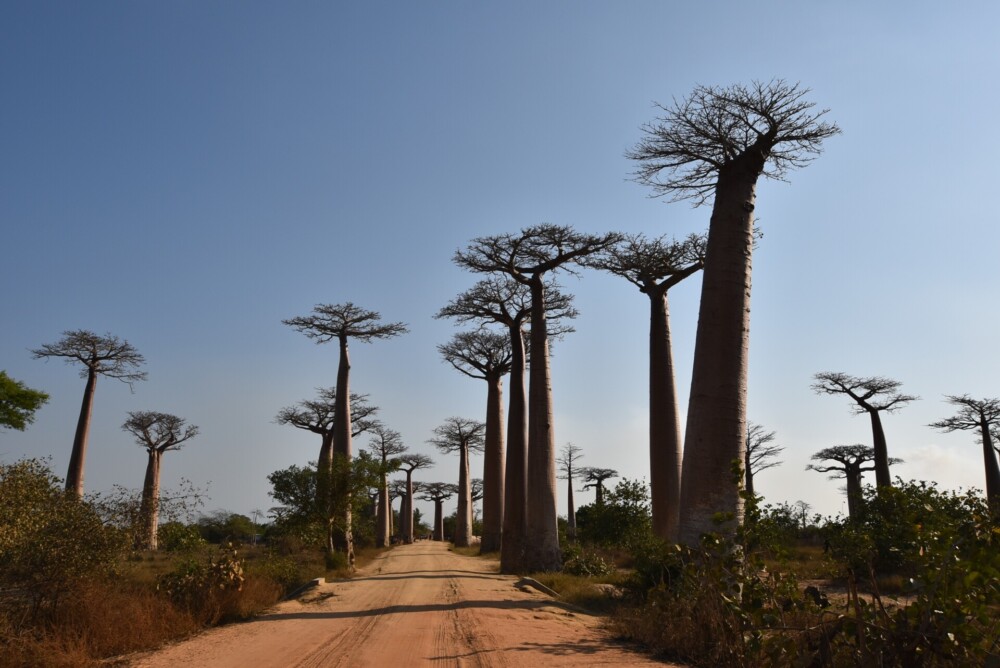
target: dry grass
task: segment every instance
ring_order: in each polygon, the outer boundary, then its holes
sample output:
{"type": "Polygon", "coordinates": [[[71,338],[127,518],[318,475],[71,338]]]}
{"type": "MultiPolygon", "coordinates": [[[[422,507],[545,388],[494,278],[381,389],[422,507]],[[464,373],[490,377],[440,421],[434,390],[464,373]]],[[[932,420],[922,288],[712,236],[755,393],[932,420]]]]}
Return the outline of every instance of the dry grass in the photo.
{"type": "Polygon", "coordinates": [[[608,576],[594,577],[577,576],[558,572],[532,573],[532,578],[557,592],[560,600],[596,613],[609,613],[617,609],[622,603],[626,574],[616,573],[608,576]]]}

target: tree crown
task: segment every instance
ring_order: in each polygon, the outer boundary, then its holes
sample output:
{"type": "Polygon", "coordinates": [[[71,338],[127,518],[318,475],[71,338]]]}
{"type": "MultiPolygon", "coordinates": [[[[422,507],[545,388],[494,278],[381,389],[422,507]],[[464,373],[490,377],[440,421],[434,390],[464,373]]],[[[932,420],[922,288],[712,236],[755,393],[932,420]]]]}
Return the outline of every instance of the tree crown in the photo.
{"type": "Polygon", "coordinates": [[[582,449],[568,441],[563,447],[556,461],[560,471],[559,479],[568,479],[572,476],[579,474],[580,470],[576,467],[576,463],[583,458],[582,449]]]}
{"type": "Polygon", "coordinates": [[[1000,398],[973,399],[967,395],[946,395],[946,401],[958,407],[958,412],[953,416],[928,425],[947,433],[959,430],[972,430],[981,429],[984,424],[988,427],[1000,425],[1000,398]]]}
{"type": "MultiPolygon", "coordinates": [[[[318,399],[301,401],[297,405],[284,408],[276,415],[275,422],[281,425],[289,425],[323,435],[333,434],[335,422],[336,388],[317,388],[318,399]]],[[[371,430],[380,424],[374,416],[380,409],[368,403],[368,394],[350,393],[350,400],[352,436],[354,437],[371,430]]]]}
{"type": "Polygon", "coordinates": [[[753,422],[747,421],[747,443],[746,448],[747,458],[754,473],[762,471],[780,465],[780,461],[774,460],[785,448],[783,446],[771,445],[776,438],[776,431],[766,431],[765,427],[753,422]]]}
{"type": "Polygon", "coordinates": [[[334,339],[352,338],[366,343],[376,339],[389,338],[408,332],[407,326],[401,322],[382,323],[379,312],[366,310],[349,302],[340,304],[319,304],[314,307],[312,315],[295,317],[282,322],[320,343],[324,343],[334,339]]]}
{"type": "Polygon", "coordinates": [[[705,255],[706,235],[691,234],[684,241],[670,240],[665,236],[651,239],[642,234],[625,236],[620,242],[585,261],[587,265],[623,277],[644,293],[653,294],[669,288],[703,268],[705,255]]]}
{"type": "Polygon", "coordinates": [[[161,453],[171,450],[179,450],[183,443],[191,439],[199,433],[198,427],[194,425],[186,425],[186,420],[171,414],[153,411],[135,411],[128,413],[128,418],[122,426],[122,430],[132,434],[135,438],[138,444],[150,452],[155,451],[161,453]]]}
{"type": "Polygon", "coordinates": [[[461,332],[454,335],[450,341],[437,347],[444,360],[461,373],[473,378],[484,379],[499,378],[511,371],[512,349],[510,338],[505,334],[483,329],[467,332],[461,332]]]}
{"type": "Polygon", "coordinates": [[[863,414],[867,412],[885,411],[890,413],[895,411],[912,401],[919,400],[918,396],[898,392],[902,382],[883,377],[856,377],[840,372],[821,372],[814,375],[815,382],[811,387],[817,394],[845,394],[854,401],[853,409],[856,414],[863,414]]]}
{"type": "Polygon", "coordinates": [[[444,423],[434,429],[435,437],[427,441],[444,453],[451,453],[456,452],[463,448],[467,448],[471,451],[482,452],[485,445],[484,435],[485,429],[485,423],[475,420],[458,417],[449,417],[444,423]]]}
{"type": "Polygon", "coordinates": [[[47,402],[49,397],[47,393],[29,388],[23,383],[8,376],[5,371],[0,371],[0,427],[9,428],[21,431],[34,421],[36,411],[47,402]]]}
{"type": "Polygon", "coordinates": [[[413,453],[406,453],[399,457],[400,467],[403,471],[411,473],[415,470],[427,468],[433,465],[433,461],[429,456],[413,453]]]}
{"type": "Polygon", "coordinates": [[[424,483],[421,487],[421,495],[419,498],[423,500],[436,502],[446,500],[458,492],[457,485],[449,483],[436,482],[424,483]]]}
{"type": "MultiPolygon", "coordinates": [[[[812,455],[811,459],[815,461],[831,461],[837,463],[824,466],[810,464],[806,466],[806,470],[814,470],[818,472],[833,472],[832,478],[844,477],[849,473],[857,473],[875,470],[875,466],[863,466],[869,462],[874,462],[875,453],[872,447],[861,444],[852,444],[850,445],[839,445],[826,448],[812,455]]],[[[900,464],[904,460],[897,458],[889,458],[889,465],[900,464]]]]}
{"type": "Polygon", "coordinates": [[[133,382],[145,380],[147,373],[138,369],[146,360],[130,343],[109,333],[101,336],[87,330],[66,330],[59,341],[44,345],[31,351],[34,359],[57,357],[63,357],[67,363],[78,363],[83,365],[80,376],[86,378],[91,372],[119,380],[131,386],[133,382]]]}

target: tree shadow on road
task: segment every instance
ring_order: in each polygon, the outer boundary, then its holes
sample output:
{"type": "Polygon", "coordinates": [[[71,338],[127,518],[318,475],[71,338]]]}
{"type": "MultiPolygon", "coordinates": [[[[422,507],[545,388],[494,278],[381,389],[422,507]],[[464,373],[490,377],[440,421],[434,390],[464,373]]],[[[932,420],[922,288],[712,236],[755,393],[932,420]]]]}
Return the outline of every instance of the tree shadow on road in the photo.
{"type": "Polygon", "coordinates": [[[279,621],[299,619],[353,619],[384,615],[429,612],[454,611],[466,609],[541,610],[548,608],[554,608],[577,615],[593,616],[591,613],[564,605],[557,601],[547,600],[512,600],[506,601],[484,600],[470,600],[451,603],[416,605],[394,605],[362,610],[340,611],[307,611],[283,613],[275,613],[258,617],[256,621],[279,621]]]}

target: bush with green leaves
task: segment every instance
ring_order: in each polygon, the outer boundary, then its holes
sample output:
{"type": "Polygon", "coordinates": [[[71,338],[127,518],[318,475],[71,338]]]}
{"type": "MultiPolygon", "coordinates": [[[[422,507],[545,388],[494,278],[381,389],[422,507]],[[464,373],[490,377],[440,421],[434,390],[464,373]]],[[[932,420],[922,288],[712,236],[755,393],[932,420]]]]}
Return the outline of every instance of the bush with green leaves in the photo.
{"type": "Polygon", "coordinates": [[[599,577],[609,575],[615,571],[614,565],[607,562],[600,556],[592,551],[584,550],[574,544],[569,544],[563,551],[563,564],[562,573],[587,577],[599,577]]]}
{"type": "Polygon", "coordinates": [[[579,542],[608,547],[620,547],[631,551],[648,544],[653,535],[649,502],[649,489],[645,481],[633,480],[623,478],[614,488],[605,493],[603,504],[596,503],[583,506],[576,510],[577,534],[579,542]]]}
{"type": "Polygon", "coordinates": [[[203,547],[208,543],[203,539],[197,526],[174,521],[158,525],[158,543],[159,549],[169,552],[189,552],[197,550],[203,547]]]}

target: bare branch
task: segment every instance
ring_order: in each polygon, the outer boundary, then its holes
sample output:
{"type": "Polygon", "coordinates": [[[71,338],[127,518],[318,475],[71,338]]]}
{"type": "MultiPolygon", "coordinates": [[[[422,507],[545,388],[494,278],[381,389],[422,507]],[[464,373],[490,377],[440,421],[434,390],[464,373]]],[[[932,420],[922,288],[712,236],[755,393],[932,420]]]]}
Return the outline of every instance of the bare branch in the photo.
{"type": "Polygon", "coordinates": [[[188,441],[199,433],[199,428],[194,425],[187,425],[185,420],[175,415],[152,411],[136,411],[128,413],[128,418],[122,426],[122,430],[132,434],[135,438],[138,444],[150,452],[155,451],[162,453],[167,451],[180,449],[184,442],[188,441]]]}
{"type": "Polygon", "coordinates": [[[512,355],[510,338],[505,334],[482,329],[476,331],[456,333],[450,341],[437,347],[444,360],[460,372],[470,377],[487,380],[501,377],[510,372],[512,355]]]}
{"type": "Polygon", "coordinates": [[[586,265],[621,276],[639,288],[640,292],[658,295],[704,267],[706,235],[691,235],[682,241],[670,240],[665,236],[651,239],[640,234],[625,236],[620,242],[585,260],[586,265]]]}
{"type": "Polygon", "coordinates": [[[464,447],[475,452],[482,452],[485,446],[484,436],[485,432],[485,423],[475,420],[458,417],[448,417],[444,423],[434,429],[435,437],[427,441],[444,453],[452,453],[457,452],[464,447]]]}
{"type": "Polygon", "coordinates": [[[34,359],[61,357],[68,363],[78,363],[84,366],[79,375],[85,379],[90,372],[119,380],[131,386],[133,382],[146,380],[147,373],[138,369],[145,361],[144,357],[128,342],[109,333],[101,336],[87,330],[66,330],[59,341],[44,345],[31,351],[34,359]]]}
{"type": "Polygon", "coordinates": [[[894,412],[912,401],[919,400],[919,396],[904,394],[898,391],[902,382],[883,377],[856,377],[840,372],[822,372],[814,375],[815,382],[811,387],[817,394],[844,394],[850,397],[855,404],[852,408],[857,415],[875,411],[894,412]]]}
{"type": "Polygon", "coordinates": [[[408,332],[407,326],[402,322],[382,323],[378,312],[365,310],[349,302],[341,304],[319,304],[314,307],[312,315],[295,317],[282,322],[320,343],[324,343],[333,339],[352,338],[366,343],[376,339],[390,338],[408,332]]]}

